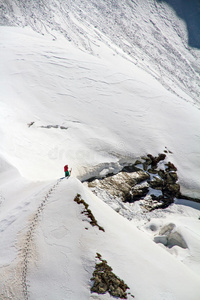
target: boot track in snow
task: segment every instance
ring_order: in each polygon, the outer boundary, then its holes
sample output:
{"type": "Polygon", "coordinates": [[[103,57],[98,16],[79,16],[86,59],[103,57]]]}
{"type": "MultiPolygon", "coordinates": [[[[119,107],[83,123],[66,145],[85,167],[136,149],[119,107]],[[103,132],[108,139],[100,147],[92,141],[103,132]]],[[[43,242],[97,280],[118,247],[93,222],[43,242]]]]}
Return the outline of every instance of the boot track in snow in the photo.
{"type": "Polygon", "coordinates": [[[61,182],[62,178],[60,178],[47,193],[42,201],[39,206],[34,216],[32,221],[26,234],[26,237],[24,247],[21,251],[22,251],[22,255],[23,259],[22,264],[22,286],[23,290],[24,300],[28,300],[29,298],[29,294],[28,287],[29,285],[27,279],[27,274],[30,256],[31,256],[31,243],[33,240],[34,233],[39,221],[39,217],[40,217],[44,209],[48,199],[50,196],[55,190],[60,182],[61,182]]]}

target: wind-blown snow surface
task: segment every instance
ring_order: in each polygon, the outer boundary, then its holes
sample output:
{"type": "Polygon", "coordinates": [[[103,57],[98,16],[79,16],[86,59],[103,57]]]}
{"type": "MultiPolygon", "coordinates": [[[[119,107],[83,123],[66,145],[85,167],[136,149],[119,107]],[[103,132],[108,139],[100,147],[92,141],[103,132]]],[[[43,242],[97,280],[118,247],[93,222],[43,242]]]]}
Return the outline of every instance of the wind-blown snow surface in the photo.
{"type": "Polygon", "coordinates": [[[1,1],[1,25],[29,25],[39,32],[35,33],[30,27],[23,28],[0,26],[0,76],[1,80],[0,107],[0,134],[1,138],[0,153],[0,254],[0,279],[1,299],[47,300],[110,299],[108,295],[90,295],[90,280],[94,269],[96,252],[100,252],[116,274],[126,282],[137,299],[146,300],[200,300],[199,242],[199,206],[189,202],[176,203],[168,209],[144,215],[140,215],[135,204],[136,218],[131,222],[119,215],[94,195],[75,178],[59,180],[63,173],[63,165],[67,163],[73,168],[72,174],[80,179],[85,179],[100,172],[104,174],[111,171],[120,169],[124,162],[129,162],[144,154],[151,153],[155,155],[167,148],[174,153],[168,153],[168,159],[177,166],[182,191],[196,197],[200,196],[200,151],[200,113],[198,101],[199,89],[199,50],[188,47],[185,23],[178,18],[173,10],[162,1],[153,6],[153,1],[122,1],[118,2],[104,1],[66,1],[62,7],[59,1],[1,1]],[[187,250],[176,246],[169,249],[152,241],[162,227],[172,222],[187,243],[187,250]],[[88,204],[100,224],[105,228],[105,233],[90,226],[73,199],[78,192],[88,204]]]}
{"type": "Polygon", "coordinates": [[[187,1],[187,0],[164,1],[152,0],[90,0],[64,0],[40,0],[36,1],[24,0],[0,0],[0,24],[6,25],[23,26],[29,25],[36,31],[42,33],[50,33],[55,39],[60,32],[65,38],[73,43],[78,47],[86,50],[91,53],[101,54],[101,48],[99,48],[102,42],[119,54],[143,68],[162,83],[166,87],[170,90],[188,100],[187,94],[199,102],[200,90],[200,75],[199,71],[200,63],[200,57],[198,47],[200,43],[200,10],[198,0],[187,1]],[[166,3],[172,4],[172,7],[166,3]]]}
{"type": "Polygon", "coordinates": [[[103,58],[94,57],[75,48],[66,40],[53,41],[27,29],[1,27],[1,103],[1,116],[0,123],[3,140],[1,144],[1,151],[20,171],[24,176],[35,179],[48,179],[57,178],[62,175],[63,165],[67,162],[72,166],[75,174],[81,176],[87,174],[97,165],[114,162],[116,168],[122,158],[134,158],[148,152],[155,154],[162,151],[167,147],[174,153],[170,158],[177,166],[181,183],[184,188],[196,195],[199,190],[199,175],[200,169],[199,150],[200,138],[199,134],[200,122],[200,111],[194,106],[169,92],[151,76],[119,56],[113,56],[114,52],[102,45],[103,58]],[[35,122],[32,126],[28,126],[31,122],[35,122]]]}

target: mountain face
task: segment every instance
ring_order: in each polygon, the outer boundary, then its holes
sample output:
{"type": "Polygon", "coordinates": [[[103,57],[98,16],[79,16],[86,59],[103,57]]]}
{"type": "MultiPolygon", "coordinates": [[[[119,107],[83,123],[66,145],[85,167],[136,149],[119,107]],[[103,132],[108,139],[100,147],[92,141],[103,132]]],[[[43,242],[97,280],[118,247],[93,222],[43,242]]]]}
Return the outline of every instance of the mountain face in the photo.
{"type": "Polygon", "coordinates": [[[199,136],[200,122],[199,98],[200,90],[200,13],[198,0],[154,1],[64,0],[0,0],[0,138],[0,299],[29,300],[107,300],[112,298],[147,300],[199,300],[200,266],[200,219],[200,183],[199,136]],[[67,163],[72,170],[71,177],[65,179],[63,168],[67,163]]]}
{"type": "Polygon", "coordinates": [[[199,52],[200,44],[200,14],[199,1],[195,0],[188,2],[187,0],[165,1],[133,1],[129,0],[115,1],[78,0],[72,1],[68,0],[48,1],[42,0],[38,1],[22,0],[4,0],[0,2],[1,7],[0,24],[12,26],[31,26],[35,32],[46,34],[50,34],[55,39],[58,33],[64,36],[66,40],[71,42],[78,47],[96,55],[99,54],[98,48],[102,42],[115,51],[127,59],[145,70],[162,83],[167,89],[189,101],[199,102],[200,88],[199,84],[200,80],[199,74],[200,62],[199,52]]]}

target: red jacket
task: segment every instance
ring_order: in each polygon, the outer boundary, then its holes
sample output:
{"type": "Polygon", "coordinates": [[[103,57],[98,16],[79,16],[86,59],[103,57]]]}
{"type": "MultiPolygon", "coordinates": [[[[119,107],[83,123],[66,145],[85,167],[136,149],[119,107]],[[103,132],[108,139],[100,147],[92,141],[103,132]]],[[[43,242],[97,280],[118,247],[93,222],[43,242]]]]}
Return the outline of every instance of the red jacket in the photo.
{"type": "Polygon", "coordinates": [[[64,172],[67,172],[68,170],[68,165],[65,165],[64,168],[64,172]]]}

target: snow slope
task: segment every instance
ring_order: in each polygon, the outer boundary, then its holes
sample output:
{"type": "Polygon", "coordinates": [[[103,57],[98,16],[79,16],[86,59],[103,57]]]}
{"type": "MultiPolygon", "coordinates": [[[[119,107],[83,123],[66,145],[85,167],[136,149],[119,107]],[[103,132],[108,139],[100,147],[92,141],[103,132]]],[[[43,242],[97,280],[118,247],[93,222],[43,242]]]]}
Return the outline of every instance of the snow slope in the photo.
{"type": "Polygon", "coordinates": [[[70,163],[76,175],[84,176],[93,171],[95,166],[113,162],[116,168],[122,159],[132,159],[149,152],[155,154],[162,151],[167,147],[174,153],[170,158],[178,166],[179,177],[183,188],[190,191],[194,196],[199,194],[199,146],[200,141],[199,132],[200,125],[199,110],[194,106],[169,92],[158,82],[145,72],[119,56],[114,56],[110,49],[102,45],[102,51],[107,54],[105,59],[94,57],[75,48],[69,43],[64,40],[52,41],[47,37],[43,37],[27,29],[1,27],[1,76],[2,80],[1,97],[1,119],[0,124],[4,141],[1,145],[1,151],[19,170],[24,176],[34,179],[50,179],[62,176],[62,169],[66,161],[70,163]],[[28,126],[31,122],[35,122],[32,126],[28,126]]]}
{"type": "MultiPolygon", "coordinates": [[[[191,46],[184,21],[177,16],[175,11],[163,1],[85,1],[51,1],[0,1],[0,37],[0,76],[1,80],[0,97],[0,249],[0,299],[48,300],[111,299],[109,295],[90,294],[90,280],[94,269],[96,252],[101,253],[116,274],[126,282],[137,300],[200,300],[199,231],[199,205],[181,200],[165,210],[153,212],[145,215],[140,212],[136,202],[133,208],[135,217],[131,222],[117,213],[101,200],[93,195],[78,179],[83,180],[100,173],[104,174],[121,169],[124,163],[130,162],[147,153],[157,154],[169,148],[168,159],[176,165],[182,192],[195,197],[200,197],[200,168],[199,51],[191,46]],[[172,222],[189,246],[185,249],[176,245],[170,249],[152,240],[160,241],[159,231],[172,222]],[[105,233],[90,225],[73,199],[77,193],[87,202],[99,223],[105,229],[105,233]],[[66,162],[73,168],[73,178],[61,180],[66,162]]],[[[124,207],[128,214],[130,208],[128,204],[124,207]]],[[[111,205],[115,210],[114,199],[111,205]]]]}
{"type": "Polygon", "coordinates": [[[118,1],[102,0],[79,0],[71,1],[53,0],[49,1],[43,0],[38,1],[22,0],[0,0],[1,7],[0,24],[4,25],[25,26],[29,25],[36,31],[44,34],[49,33],[56,39],[58,33],[62,34],[66,39],[78,47],[96,55],[101,55],[101,43],[104,43],[116,53],[123,56],[148,72],[162,83],[166,88],[191,102],[190,96],[199,104],[200,86],[199,74],[200,60],[199,50],[200,40],[200,12],[198,0],[193,0],[190,5],[187,0],[166,1],[140,0],[122,0],[118,1]]]}
{"type": "MultiPolygon", "coordinates": [[[[114,272],[128,284],[131,293],[135,295],[135,299],[183,299],[198,300],[200,295],[199,288],[199,277],[170,254],[149,239],[146,234],[137,229],[134,225],[114,211],[85,188],[74,177],[69,180],[65,179],[59,182],[53,182],[40,191],[35,187],[34,203],[29,203],[26,212],[18,207],[18,220],[14,223],[19,231],[17,237],[17,243],[10,248],[10,257],[4,257],[4,268],[1,268],[1,299],[6,299],[14,297],[14,299],[55,299],[111,299],[107,293],[101,297],[89,292],[90,280],[94,267],[96,251],[112,266],[114,272]],[[72,200],[78,192],[88,204],[98,222],[105,229],[105,233],[90,225],[87,218],[80,212],[84,209],[72,200]],[[21,225],[26,214],[26,227],[21,225]],[[16,251],[16,244],[21,251],[16,251]]],[[[1,235],[1,239],[8,237],[10,225],[1,235]]]]}

